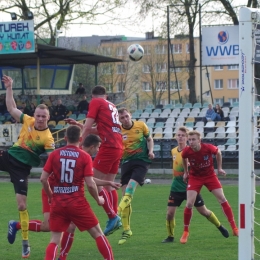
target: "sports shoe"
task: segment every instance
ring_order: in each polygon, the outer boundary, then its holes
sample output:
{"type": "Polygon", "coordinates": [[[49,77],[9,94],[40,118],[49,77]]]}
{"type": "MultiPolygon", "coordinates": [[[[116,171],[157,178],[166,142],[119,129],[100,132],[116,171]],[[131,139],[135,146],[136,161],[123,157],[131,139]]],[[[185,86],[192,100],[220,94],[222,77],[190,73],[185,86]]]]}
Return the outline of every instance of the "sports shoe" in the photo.
{"type": "Polygon", "coordinates": [[[112,234],[113,233],[122,226],[121,219],[117,214],[114,218],[108,220],[107,223],[106,227],[104,231],[105,236],[108,236],[112,234]]]}
{"type": "Polygon", "coordinates": [[[238,238],[239,234],[239,231],[237,227],[233,229],[233,236],[237,236],[238,238]]]}
{"type": "Polygon", "coordinates": [[[22,249],[22,258],[28,258],[30,255],[30,247],[28,243],[28,240],[23,240],[22,244],[23,242],[22,249]]]}
{"type": "Polygon", "coordinates": [[[18,230],[16,227],[16,226],[18,222],[17,222],[13,220],[11,220],[10,222],[9,220],[8,227],[8,231],[7,238],[9,243],[12,244],[14,243],[16,236],[16,234],[18,230]]]}
{"type": "Polygon", "coordinates": [[[229,232],[228,231],[224,226],[220,225],[218,228],[222,235],[226,238],[230,237],[229,236],[229,232]]]}
{"type": "Polygon", "coordinates": [[[189,234],[189,232],[188,231],[184,231],[182,236],[180,240],[180,243],[184,244],[187,243],[188,238],[189,234]]]}
{"type": "Polygon", "coordinates": [[[130,230],[125,230],[124,232],[123,230],[122,236],[118,243],[120,245],[124,244],[126,241],[126,240],[132,236],[132,231],[130,230]]]}
{"type": "Polygon", "coordinates": [[[168,236],[167,238],[162,241],[162,243],[169,243],[174,241],[174,237],[172,237],[168,236]]]}

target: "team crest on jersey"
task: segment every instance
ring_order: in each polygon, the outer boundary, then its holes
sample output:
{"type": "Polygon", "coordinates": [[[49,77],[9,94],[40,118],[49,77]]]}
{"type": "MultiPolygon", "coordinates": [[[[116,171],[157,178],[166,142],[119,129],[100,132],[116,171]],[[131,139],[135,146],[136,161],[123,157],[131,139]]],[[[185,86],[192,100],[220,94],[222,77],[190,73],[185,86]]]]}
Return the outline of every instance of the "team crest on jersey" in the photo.
{"type": "Polygon", "coordinates": [[[207,155],[203,157],[204,160],[208,160],[209,158],[209,156],[207,155]]]}
{"type": "Polygon", "coordinates": [[[36,138],[36,140],[40,140],[40,136],[37,135],[36,138]]]}
{"type": "Polygon", "coordinates": [[[135,133],[138,134],[139,134],[139,130],[136,130],[135,133]]]}
{"type": "Polygon", "coordinates": [[[122,136],[123,140],[127,140],[127,135],[126,134],[122,136]]]}
{"type": "Polygon", "coordinates": [[[175,155],[172,157],[174,161],[176,159],[176,155],[175,155]]]}

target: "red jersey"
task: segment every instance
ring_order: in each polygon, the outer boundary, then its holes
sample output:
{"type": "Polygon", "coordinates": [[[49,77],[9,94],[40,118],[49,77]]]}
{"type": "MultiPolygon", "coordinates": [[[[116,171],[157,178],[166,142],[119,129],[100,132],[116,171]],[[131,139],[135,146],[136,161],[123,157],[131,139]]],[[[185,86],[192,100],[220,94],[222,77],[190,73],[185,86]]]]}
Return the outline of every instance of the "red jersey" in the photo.
{"type": "Polygon", "coordinates": [[[205,176],[210,175],[215,173],[212,155],[216,155],[218,150],[219,149],[215,146],[210,144],[201,143],[201,147],[200,151],[195,152],[188,146],[183,149],[182,154],[182,158],[185,159],[187,158],[189,161],[189,165],[190,169],[189,170],[189,174],[195,176],[205,176]]]}
{"type": "Polygon", "coordinates": [[[123,149],[121,130],[120,122],[119,121],[118,112],[116,106],[112,103],[102,98],[93,98],[90,102],[89,106],[89,110],[86,118],[93,118],[97,124],[97,128],[99,136],[102,140],[102,145],[111,148],[116,148],[123,149]]]}
{"type": "Polygon", "coordinates": [[[50,154],[46,163],[43,169],[48,173],[52,175],[51,179],[51,183],[53,194],[52,206],[58,205],[66,207],[68,204],[73,203],[74,205],[78,205],[85,201],[84,184],[84,177],[89,176],[93,176],[92,164],[92,160],[89,154],[77,147],[72,145],[68,145],[54,151],[50,154]]]}

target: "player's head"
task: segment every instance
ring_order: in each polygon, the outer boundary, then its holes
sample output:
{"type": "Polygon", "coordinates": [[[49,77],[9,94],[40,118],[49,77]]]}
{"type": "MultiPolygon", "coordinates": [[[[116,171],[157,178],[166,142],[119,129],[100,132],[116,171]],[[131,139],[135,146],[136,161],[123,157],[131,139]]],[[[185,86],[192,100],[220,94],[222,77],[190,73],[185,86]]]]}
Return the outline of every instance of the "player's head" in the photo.
{"type": "Polygon", "coordinates": [[[57,100],[57,105],[61,105],[62,104],[62,100],[60,99],[57,100]]]}
{"type": "Polygon", "coordinates": [[[99,151],[99,147],[100,147],[102,141],[100,137],[97,135],[91,134],[87,136],[83,142],[82,147],[82,149],[88,153],[92,156],[93,156],[99,151]]]}
{"type": "Polygon", "coordinates": [[[49,110],[47,106],[43,104],[41,104],[37,106],[34,113],[35,123],[35,128],[41,130],[46,129],[48,126],[48,121],[50,118],[49,110]]]}
{"type": "Polygon", "coordinates": [[[212,109],[212,104],[208,104],[208,108],[211,109],[212,109]]]}
{"type": "Polygon", "coordinates": [[[178,145],[186,145],[188,139],[188,135],[189,129],[183,126],[182,126],[180,127],[179,127],[176,133],[176,139],[178,143],[178,145]]]}
{"type": "Polygon", "coordinates": [[[123,107],[118,109],[119,119],[120,122],[124,128],[128,128],[132,126],[132,120],[131,113],[126,109],[128,108],[123,107]]]}
{"type": "Polygon", "coordinates": [[[201,136],[200,132],[196,131],[197,130],[193,130],[188,132],[188,138],[189,146],[195,151],[201,150],[200,149],[201,140],[201,136]]]}
{"type": "Polygon", "coordinates": [[[73,125],[69,126],[66,130],[66,131],[64,139],[66,140],[67,144],[79,144],[79,141],[80,143],[82,139],[81,134],[81,128],[77,126],[73,125]]]}
{"type": "Polygon", "coordinates": [[[101,86],[102,85],[99,85],[95,86],[92,90],[92,96],[95,97],[99,97],[106,98],[106,91],[105,87],[101,86]]]}

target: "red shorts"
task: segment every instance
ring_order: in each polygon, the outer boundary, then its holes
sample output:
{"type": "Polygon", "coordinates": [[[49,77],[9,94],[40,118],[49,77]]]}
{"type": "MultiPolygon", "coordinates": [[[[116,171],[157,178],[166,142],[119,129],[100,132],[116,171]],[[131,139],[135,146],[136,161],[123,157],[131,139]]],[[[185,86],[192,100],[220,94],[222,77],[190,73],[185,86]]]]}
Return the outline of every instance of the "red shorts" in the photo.
{"type": "Polygon", "coordinates": [[[77,227],[80,231],[83,231],[88,230],[96,226],[99,222],[87,201],[84,202],[86,203],[82,203],[78,205],[68,205],[67,207],[63,207],[55,205],[56,206],[51,206],[50,211],[50,218],[49,220],[50,230],[54,232],[65,232],[69,226],[72,221],[77,227]]]}
{"type": "Polygon", "coordinates": [[[50,205],[48,201],[48,197],[45,191],[44,190],[43,188],[42,191],[42,212],[43,214],[46,213],[50,212],[50,205]]]}
{"type": "Polygon", "coordinates": [[[215,189],[222,188],[222,186],[218,179],[216,174],[214,172],[214,174],[206,176],[194,176],[190,175],[188,181],[187,190],[194,190],[200,193],[200,191],[203,185],[206,186],[209,191],[211,191],[215,189]]]}
{"type": "Polygon", "coordinates": [[[100,149],[97,154],[97,155],[94,160],[93,164],[93,168],[105,174],[111,173],[113,174],[117,174],[118,172],[120,161],[122,157],[123,150],[115,148],[102,147],[102,145],[100,149]]]}

